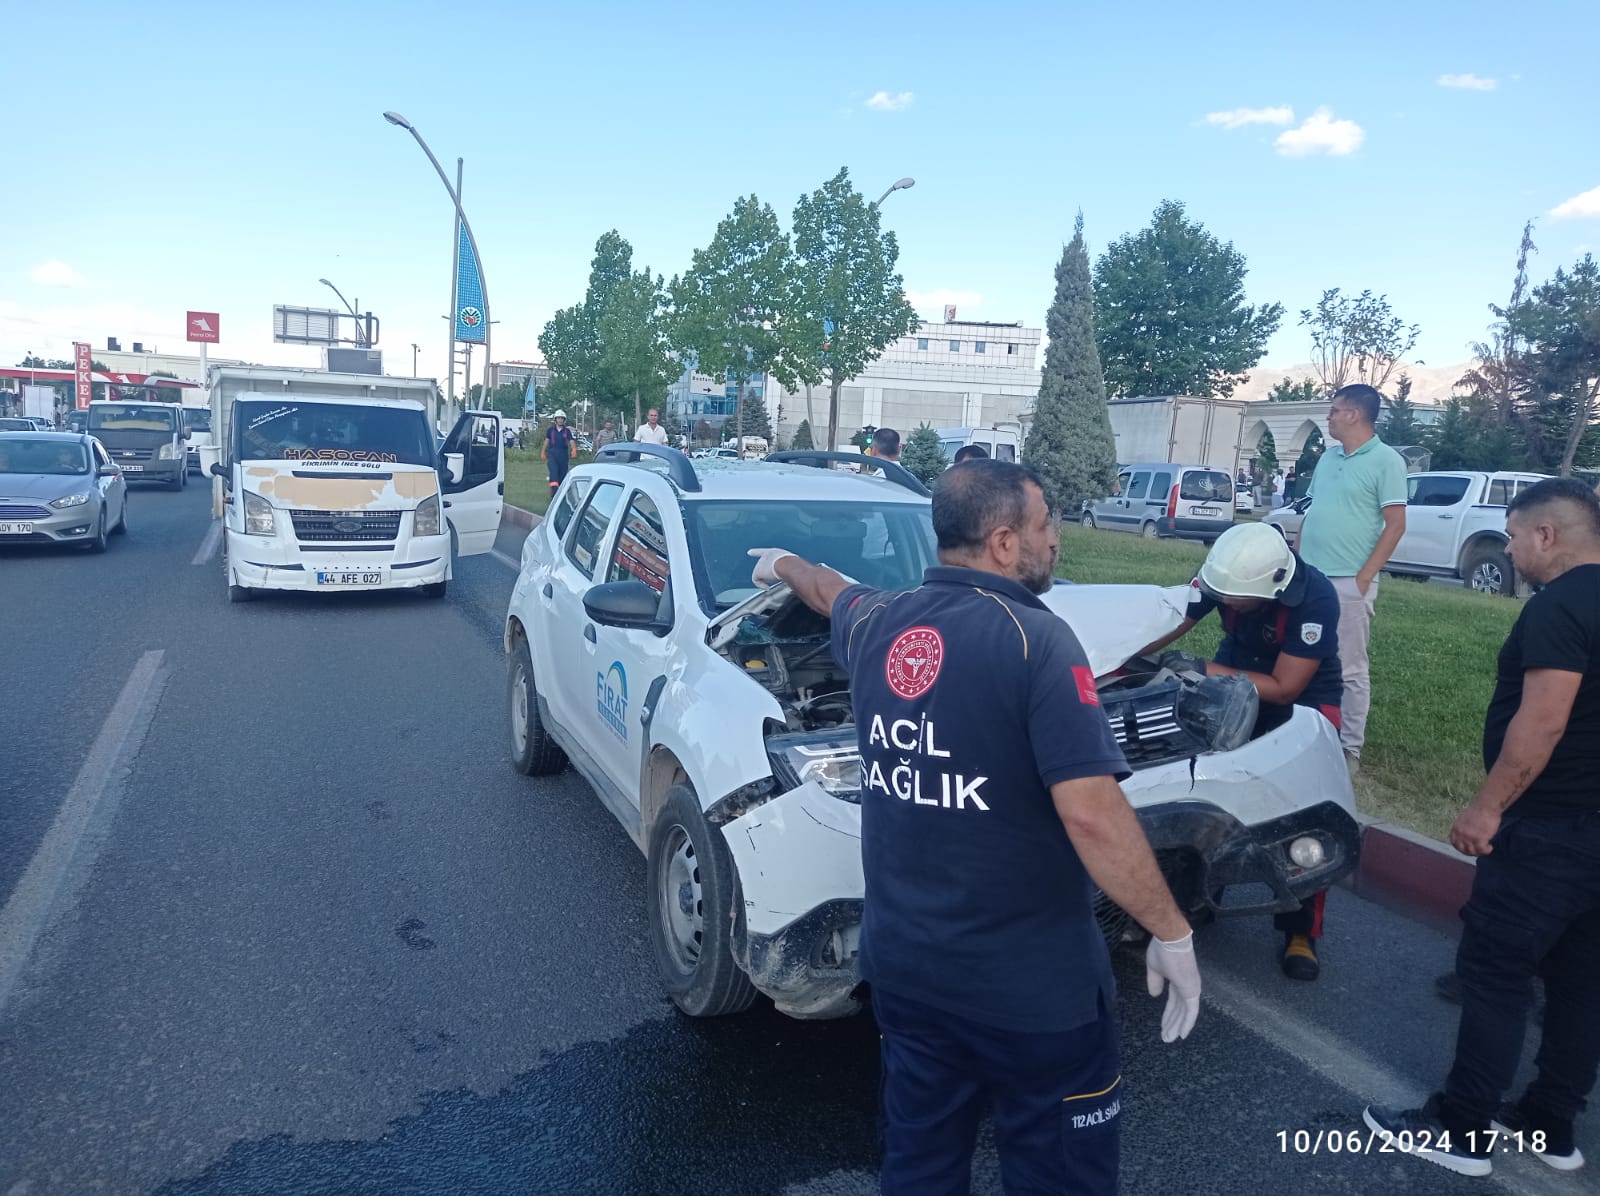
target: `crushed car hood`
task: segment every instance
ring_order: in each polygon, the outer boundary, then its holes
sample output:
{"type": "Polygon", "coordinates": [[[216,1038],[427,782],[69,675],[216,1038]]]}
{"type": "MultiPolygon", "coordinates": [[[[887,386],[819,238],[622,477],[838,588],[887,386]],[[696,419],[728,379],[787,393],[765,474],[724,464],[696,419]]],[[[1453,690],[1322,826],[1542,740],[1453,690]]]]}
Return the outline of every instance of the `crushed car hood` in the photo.
{"type": "MultiPolygon", "coordinates": [[[[1040,598],[1049,609],[1069,624],[1083,648],[1096,678],[1114,672],[1143,647],[1176,629],[1186,617],[1190,586],[1163,587],[1151,585],[1086,585],[1058,584],[1040,598]]],[[[723,648],[737,637],[740,625],[750,616],[771,615],[800,601],[785,582],[756,593],[717,617],[709,626],[707,640],[712,648],[723,648]]]]}

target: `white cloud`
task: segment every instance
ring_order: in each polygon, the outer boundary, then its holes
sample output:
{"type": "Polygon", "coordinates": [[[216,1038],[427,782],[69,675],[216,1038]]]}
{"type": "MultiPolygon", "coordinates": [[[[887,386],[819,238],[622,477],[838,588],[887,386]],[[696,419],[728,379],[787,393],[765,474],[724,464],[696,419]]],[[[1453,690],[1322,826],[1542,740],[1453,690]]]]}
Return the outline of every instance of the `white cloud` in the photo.
{"type": "Polygon", "coordinates": [[[889,112],[906,110],[911,106],[915,93],[908,91],[893,93],[881,90],[873,94],[866,102],[866,106],[874,110],[889,112]]]}
{"type": "Polygon", "coordinates": [[[1497,89],[1498,81],[1493,78],[1480,77],[1470,73],[1442,74],[1437,81],[1438,85],[1445,88],[1484,91],[1492,91],[1497,89]]]}
{"type": "Polygon", "coordinates": [[[1206,123],[1228,129],[1232,129],[1257,124],[1280,125],[1289,125],[1294,121],[1293,109],[1288,106],[1253,109],[1244,108],[1208,113],[1205,118],[1206,123]]]}
{"type": "Polygon", "coordinates": [[[49,260],[35,267],[30,273],[31,281],[40,286],[66,288],[74,288],[84,286],[84,279],[73,267],[59,260],[49,260]]]}
{"type": "Polygon", "coordinates": [[[984,300],[982,294],[978,292],[940,288],[931,290],[923,290],[907,289],[906,294],[907,299],[918,312],[935,312],[942,317],[942,309],[948,305],[955,305],[959,308],[968,308],[980,306],[984,300]]]}
{"type": "Polygon", "coordinates": [[[1565,201],[1550,212],[1550,216],[1557,219],[1573,219],[1600,218],[1600,186],[1565,201]]]}
{"type": "Polygon", "coordinates": [[[1294,157],[1324,154],[1343,156],[1354,153],[1364,143],[1365,131],[1353,121],[1346,119],[1333,119],[1330,109],[1320,108],[1297,128],[1283,131],[1274,142],[1280,155],[1294,157]]]}

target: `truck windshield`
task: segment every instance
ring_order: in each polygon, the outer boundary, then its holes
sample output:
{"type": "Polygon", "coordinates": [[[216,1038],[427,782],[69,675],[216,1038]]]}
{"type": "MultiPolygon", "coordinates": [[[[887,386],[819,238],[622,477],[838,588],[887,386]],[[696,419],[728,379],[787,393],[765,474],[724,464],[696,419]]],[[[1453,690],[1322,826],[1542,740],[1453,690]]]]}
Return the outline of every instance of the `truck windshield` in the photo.
{"type": "Polygon", "coordinates": [[[177,407],[153,405],[119,404],[90,406],[88,421],[89,429],[93,431],[117,431],[130,430],[168,432],[176,430],[178,418],[177,407]]]}
{"type": "Polygon", "coordinates": [[[924,570],[938,562],[929,505],[909,503],[873,505],[856,502],[798,504],[768,500],[698,501],[683,504],[693,553],[698,590],[713,597],[714,610],[724,610],[753,595],[751,548],[781,546],[863,582],[887,590],[909,590],[921,584],[924,570]]]}
{"type": "Polygon", "coordinates": [[[236,456],[239,460],[360,461],[429,466],[436,465],[436,453],[424,413],[419,409],[394,408],[289,399],[241,401],[235,405],[234,421],[236,456]]]}
{"type": "Polygon", "coordinates": [[[191,432],[211,432],[211,411],[207,408],[183,408],[184,427],[191,432]]]}

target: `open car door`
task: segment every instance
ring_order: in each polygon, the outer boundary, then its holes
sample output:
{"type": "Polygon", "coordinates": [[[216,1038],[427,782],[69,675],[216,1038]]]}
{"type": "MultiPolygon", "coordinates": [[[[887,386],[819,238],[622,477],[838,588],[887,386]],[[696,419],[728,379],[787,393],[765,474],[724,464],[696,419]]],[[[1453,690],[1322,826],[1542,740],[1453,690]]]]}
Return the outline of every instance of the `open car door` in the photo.
{"type": "Polygon", "coordinates": [[[469,410],[462,415],[441,448],[440,485],[446,518],[455,533],[458,556],[485,554],[493,548],[501,519],[504,489],[504,455],[500,415],[494,412],[469,410]],[[452,480],[452,474],[457,472],[459,480],[452,480]]]}

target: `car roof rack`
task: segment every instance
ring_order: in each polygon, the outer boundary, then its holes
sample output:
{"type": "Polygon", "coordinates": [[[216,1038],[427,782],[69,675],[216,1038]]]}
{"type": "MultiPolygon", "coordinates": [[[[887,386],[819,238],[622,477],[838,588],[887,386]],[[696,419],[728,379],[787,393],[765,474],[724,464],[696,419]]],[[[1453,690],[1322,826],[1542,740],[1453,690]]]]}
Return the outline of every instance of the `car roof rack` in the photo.
{"type": "Polygon", "coordinates": [[[922,497],[931,497],[931,491],[913,474],[898,463],[858,453],[835,450],[786,450],[768,454],[764,461],[771,463],[797,463],[823,468],[834,462],[869,466],[883,471],[886,479],[909,490],[922,497]]]}
{"type": "Polygon", "coordinates": [[[667,465],[667,476],[678,489],[685,492],[699,492],[701,488],[700,481],[689,459],[680,451],[669,446],[628,442],[605,445],[595,454],[594,461],[598,463],[614,461],[631,464],[638,463],[643,456],[663,460],[667,465]]]}

